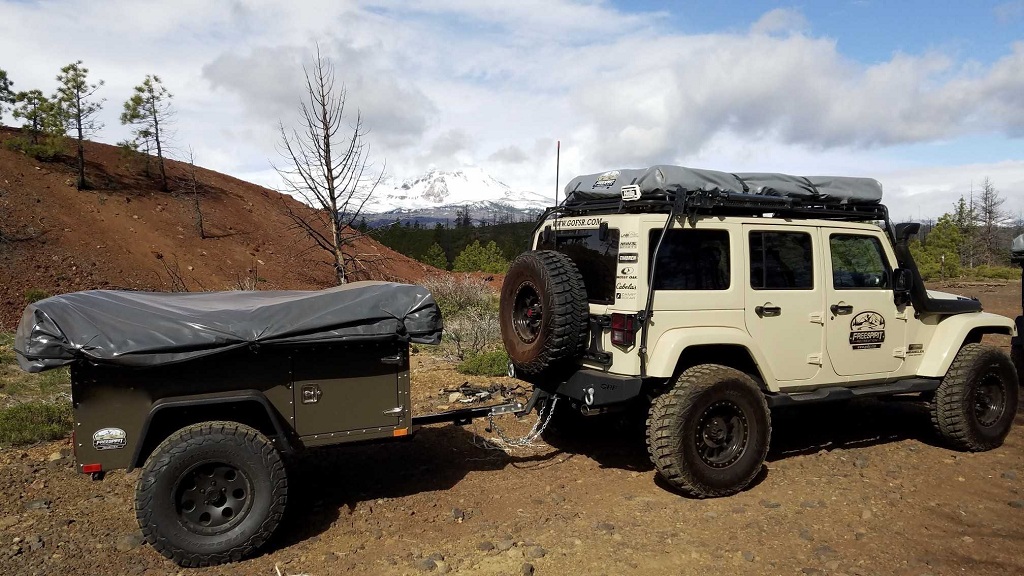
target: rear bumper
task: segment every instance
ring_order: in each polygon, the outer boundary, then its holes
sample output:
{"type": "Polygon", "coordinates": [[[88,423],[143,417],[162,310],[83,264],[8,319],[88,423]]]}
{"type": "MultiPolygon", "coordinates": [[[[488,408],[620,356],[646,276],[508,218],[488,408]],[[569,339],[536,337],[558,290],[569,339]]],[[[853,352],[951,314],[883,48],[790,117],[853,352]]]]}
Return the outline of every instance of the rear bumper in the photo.
{"type": "Polygon", "coordinates": [[[559,384],[555,390],[555,394],[564,396],[574,399],[591,408],[597,408],[622,403],[633,399],[640,395],[642,387],[642,379],[638,377],[622,376],[589,369],[580,369],[575,372],[565,381],[559,384]]]}

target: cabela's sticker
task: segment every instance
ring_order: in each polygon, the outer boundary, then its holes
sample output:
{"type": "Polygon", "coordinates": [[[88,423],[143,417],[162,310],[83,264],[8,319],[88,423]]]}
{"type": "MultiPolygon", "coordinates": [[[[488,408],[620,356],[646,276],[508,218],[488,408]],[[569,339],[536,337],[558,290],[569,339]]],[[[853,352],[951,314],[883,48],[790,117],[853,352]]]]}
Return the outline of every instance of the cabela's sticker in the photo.
{"type": "Polygon", "coordinates": [[[610,188],[615,182],[619,176],[619,171],[616,170],[603,173],[596,179],[591,189],[604,188],[610,188]]]}
{"type": "Polygon", "coordinates": [[[618,257],[618,263],[638,263],[638,253],[620,253],[618,257]]]}
{"type": "Polygon", "coordinates": [[[872,311],[866,311],[858,314],[851,319],[849,341],[852,349],[875,349],[880,348],[885,339],[885,324],[884,317],[879,313],[872,311]]]}
{"type": "Polygon", "coordinates": [[[92,437],[93,445],[96,450],[106,450],[121,449],[126,446],[126,435],[125,431],[119,428],[104,428],[95,432],[92,437]]]}

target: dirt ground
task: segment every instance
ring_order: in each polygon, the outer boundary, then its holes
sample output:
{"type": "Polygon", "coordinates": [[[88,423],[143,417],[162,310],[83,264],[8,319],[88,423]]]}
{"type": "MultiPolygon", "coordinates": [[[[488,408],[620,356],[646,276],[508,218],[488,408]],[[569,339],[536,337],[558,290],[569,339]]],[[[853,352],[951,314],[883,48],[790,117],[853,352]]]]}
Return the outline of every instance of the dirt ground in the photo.
{"type": "MultiPolygon", "coordinates": [[[[465,428],[443,424],[422,429],[411,441],[317,451],[301,459],[292,475],[288,517],[261,556],[236,564],[200,570],[181,570],[138,541],[133,511],[133,487],[137,474],[111,473],[100,483],[75,473],[66,441],[0,451],[0,574],[259,574],[361,574],[602,575],[633,574],[898,575],[1024,574],[1024,416],[1000,449],[974,455],[945,449],[931,429],[925,406],[906,401],[859,401],[850,404],[774,411],[772,450],[763,473],[749,490],[726,499],[694,500],[675,494],[658,480],[645,452],[642,427],[629,418],[592,420],[582,428],[550,437],[551,444],[510,455],[484,447],[480,439],[494,436],[482,421],[465,428]]],[[[423,352],[415,356],[414,389],[418,413],[437,409],[449,400],[442,390],[468,380],[423,352]]],[[[955,286],[947,290],[979,296],[988,310],[1014,316],[1020,313],[1020,283],[955,286]]],[[[505,424],[521,434],[533,420],[505,424]]],[[[470,382],[514,384],[511,380],[472,378],[470,382]]]]}

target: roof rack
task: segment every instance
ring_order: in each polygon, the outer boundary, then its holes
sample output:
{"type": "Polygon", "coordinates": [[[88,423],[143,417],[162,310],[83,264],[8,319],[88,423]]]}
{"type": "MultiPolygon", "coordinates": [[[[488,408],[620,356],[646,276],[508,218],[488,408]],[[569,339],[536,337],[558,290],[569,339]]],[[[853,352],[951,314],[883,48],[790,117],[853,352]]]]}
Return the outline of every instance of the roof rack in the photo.
{"type": "Polygon", "coordinates": [[[541,217],[541,222],[553,214],[564,215],[606,213],[667,213],[684,214],[692,218],[698,215],[770,216],[774,217],[858,221],[888,220],[888,209],[882,204],[839,203],[785,196],[771,196],[730,192],[698,190],[681,193],[665,193],[649,194],[637,200],[626,201],[620,198],[608,197],[580,200],[550,208],[541,217]]]}

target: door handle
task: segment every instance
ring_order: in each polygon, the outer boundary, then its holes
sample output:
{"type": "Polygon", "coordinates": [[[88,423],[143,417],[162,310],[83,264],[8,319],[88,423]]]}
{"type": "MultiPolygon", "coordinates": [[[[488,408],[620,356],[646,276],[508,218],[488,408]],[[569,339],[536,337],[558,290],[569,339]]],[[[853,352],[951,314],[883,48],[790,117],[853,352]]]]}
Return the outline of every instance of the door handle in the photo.
{"type": "Polygon", "coordinates": [[[851,314],[853,310],[853,306],[844,304],[834,304],[829,307],[833,315],[840,315],[851,314]]]}
{"type": "Polygon", "coordinates": [[[756,306],[754,310],[756,314],[760,317],[769,317],[780,316],[782,308],[767,301],[764,305],[756,306]]]}
{"type": "Polygon", "coordinates": [[[404,360],[404,355],[400,352],[394,355],[382,357],[380,361],[385,364],[396,365],[402,365],[404,360]]]}
{"type": "Polygon", "coordinates": [[[404,410],[404,406],[399,406],[394,408],[383,411],[383,415],[391,416],[392,415],[396,416],[401,414],[404,410]]]}

